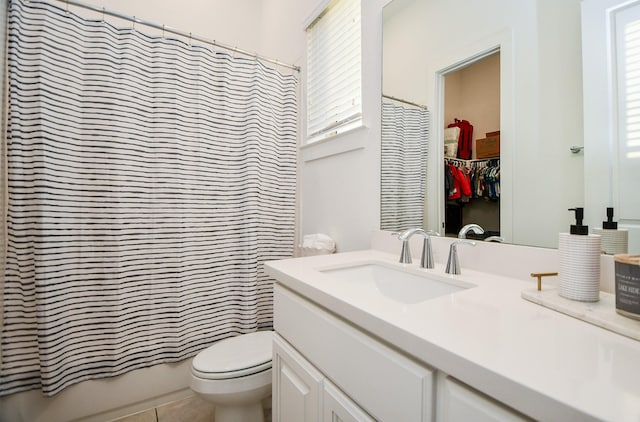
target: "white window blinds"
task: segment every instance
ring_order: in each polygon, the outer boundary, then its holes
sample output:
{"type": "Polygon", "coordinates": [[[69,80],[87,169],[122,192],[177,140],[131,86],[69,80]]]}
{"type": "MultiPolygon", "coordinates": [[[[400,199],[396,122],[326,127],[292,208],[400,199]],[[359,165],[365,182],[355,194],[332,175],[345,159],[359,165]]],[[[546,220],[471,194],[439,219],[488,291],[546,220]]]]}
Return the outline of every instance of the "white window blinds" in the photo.
{"type": "Polygon", "coordinates": [[[640,179],[640,6],[636,1],[633,6],[626,7],[616,14],[616,30],[617,28],[615,51],[617,55],[616,79],[618,84],[618,133],[619,137],[615,150],[617,154],[613,161],[613,174],[617,176],[618,186],[613,192],[617,197],[616,213],[621,224],[630,224],[634,231],[638,230],[640,221],[640,195],[629,193],[637,190],[637,184],[640,179]]]}
{"type": "Polygon", "coordinates": [[[316,141],[359,125],[361,120],[362,107],[361,92],[361,13],[360,0],[333,0],[325,10],[307,29],[307,142],[316,141]]]}

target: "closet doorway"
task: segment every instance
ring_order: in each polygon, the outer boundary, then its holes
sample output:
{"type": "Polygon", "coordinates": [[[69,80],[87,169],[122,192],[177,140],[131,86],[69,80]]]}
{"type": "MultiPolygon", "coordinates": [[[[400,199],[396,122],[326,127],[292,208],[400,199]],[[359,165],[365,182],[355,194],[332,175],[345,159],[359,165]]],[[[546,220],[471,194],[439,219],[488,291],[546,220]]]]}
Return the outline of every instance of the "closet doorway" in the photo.
{"type": "MultiPolygon", "coordinates": [[[[444,169],[445,196],[444,229],[446,235],[455,237],[464,225],[474,223],[484,228],[485,234],[476,237],[480,239],[490,236],[500,236],[500,51],[496,50],[483,57],[465,64],[443,75],[444,93],[444,169]],[[456,139],[455,147],[450,147],[455,137],[459,136],[457,129],[447,128],[457,121],[467,121],[473,128],[468,140],[456,139]]],[[[469,125],[463,125],[462,131],[465,132],[469,125]]]]}

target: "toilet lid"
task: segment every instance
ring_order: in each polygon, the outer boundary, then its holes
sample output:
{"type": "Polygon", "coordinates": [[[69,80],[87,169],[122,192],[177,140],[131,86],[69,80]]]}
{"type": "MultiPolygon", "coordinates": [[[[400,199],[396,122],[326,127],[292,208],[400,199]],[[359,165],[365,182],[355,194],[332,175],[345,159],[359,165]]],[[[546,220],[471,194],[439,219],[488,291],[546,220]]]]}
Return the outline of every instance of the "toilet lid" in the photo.
{"type": "Polygon", "coordinates": [[[272,331],[261,331],[228,338],[220,341],[202,351],[193,359],[192,368],[195,374],[200,377],[210,379],[223,379],[244,376],[260,372],[270,368],[272,357],[272,331]]]}

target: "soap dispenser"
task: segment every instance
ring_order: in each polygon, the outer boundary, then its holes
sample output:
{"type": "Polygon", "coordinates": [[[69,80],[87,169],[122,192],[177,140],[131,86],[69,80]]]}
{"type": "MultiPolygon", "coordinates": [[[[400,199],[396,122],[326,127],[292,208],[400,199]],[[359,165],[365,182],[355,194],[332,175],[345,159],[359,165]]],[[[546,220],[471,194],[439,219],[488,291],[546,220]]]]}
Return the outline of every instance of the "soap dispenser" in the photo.
{"type": "Polygon", "coordinates": [[[599,300],[600,281],[600,268],[601,236],[593,234],[588,235],[588,226],[583,224],[584,208],[572,208],[568,211],[575,211],[575,224],[571,225],[569,233],[560,233],[559,238],[559,295],[568,299],[586,302],[595,302],[599,300]]]}
{"type": "Polygon", "coordinates": [[[628,231],[623,229],[618,229],[618,223],[613,221],[614,210],[612,207],[608,207],[606,212],[607,216],[607,221],[603,221],[602,225],[602,229],[598,228],[593,228],[593,234],[601,235],[601,243],[602,253],[610,255],[621,254],[626,254],[628,251],[628,231]]]}

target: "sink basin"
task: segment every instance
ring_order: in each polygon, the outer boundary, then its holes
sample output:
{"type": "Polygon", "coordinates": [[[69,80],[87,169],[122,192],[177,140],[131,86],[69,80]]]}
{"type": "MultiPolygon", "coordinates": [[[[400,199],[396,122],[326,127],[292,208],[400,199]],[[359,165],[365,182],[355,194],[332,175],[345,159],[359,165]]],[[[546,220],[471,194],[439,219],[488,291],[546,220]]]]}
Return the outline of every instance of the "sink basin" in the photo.
{"type": "Polygon", "coordinates": [[[378,294],[392,300],[406,304],[412,304],[454,293],[468,288],[475,287],[475,285],[457,280],[440,279],[433,274],[428,274],[423,271],[404,269],[380,263],[365,263],[345,267],[319,270],[324,274],[345,283],[349,283],[349,287],[361,290],[363,294],[378,294]]]}

